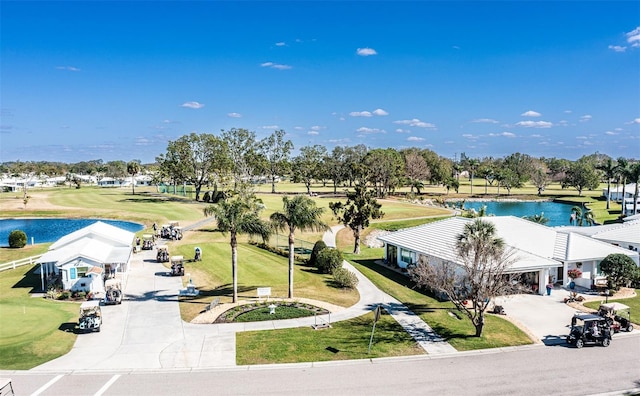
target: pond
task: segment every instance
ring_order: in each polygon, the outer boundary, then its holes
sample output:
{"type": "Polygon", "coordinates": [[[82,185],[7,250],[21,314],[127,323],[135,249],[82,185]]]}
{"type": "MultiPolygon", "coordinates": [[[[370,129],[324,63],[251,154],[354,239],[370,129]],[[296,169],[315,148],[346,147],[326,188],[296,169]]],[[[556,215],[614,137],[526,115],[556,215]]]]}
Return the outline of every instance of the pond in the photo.
{"type": "Polygon", "coordinates": [[[571,213],[571,208],[575,205],[545,201],[468,201],[464,205],[465,209],[474,209],[478,212],[483,205],[487,205],[487,214],[499,216],[505,216],[509,215],[519,217],[530,216],[543,213],[545,217],[549,218],[548,226],[568,226],[571,213]]]}
{"type": "Polygon", "coordinates": [[[25,232],[27,236],[27,243],[31,244],[33,238],[34,243],[43,243],[54,242],[66,235],[99,221],[122,228],[129,231],[134,232],[140,231],[145,227],[141,224],[127,221],[98,219],[70,219],[48,218],[31,218],[27,219],[0,219],[0,246],[4,247],[8,246],[8,236],[14,230],[21,230],[25,232]]]}

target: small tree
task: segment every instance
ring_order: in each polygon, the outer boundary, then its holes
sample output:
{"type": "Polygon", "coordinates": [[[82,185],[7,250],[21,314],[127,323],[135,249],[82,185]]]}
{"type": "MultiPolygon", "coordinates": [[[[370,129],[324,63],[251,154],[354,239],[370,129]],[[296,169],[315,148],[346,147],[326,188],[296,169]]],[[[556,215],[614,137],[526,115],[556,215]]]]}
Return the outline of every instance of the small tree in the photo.
{"type": "Polygon", "coordinates": [[[13,230],[9,235],[8,239],[9,247],[14,248],[22,248],[26,246],[27,240],[27,235],[21,230],[13,230]]]}
{"type": "Polygon", "coordinates": [[[327,248],[327,247],[326,243],[322,240],[318,240],[314,245],[314,246],[310,255],[309,261],[309,265],[316,267],[317,265],[317,259],[319,252],[327,248]]]}
{"type": "Polygon", "coordinates": [[[627,285],[634,277],[637,267],[633,260],[627,255],[617,253],[608,255],[600,264],[601,271],[608,277],[608,287],[617,290],[621,287],[627,285]]]}
{"type": "Polygon", "coordinates": [[[495,236],[496,232],[495,225],[479,218],[466,224],[463,233],[458,235],[456,244],[457,262],[453,262],[420,256],[417,265],[410,270],[410,275],[417,285],[426,286],[444,292],[452,303],[470,319],[475,328],[475,337],[481,337],[484,326],[484,316],[492,298],[505,294],[513,290],[514,276],[506,272],[513,262],[511,253],[506,251],[503,240],[495,236]]]}
{"type": "Polygon", "coordinates": [[[365,186],[359,185],[355,187],[355,191],[347,193],[347,203],[337,202],[330,202],[329,206],[340,223],[352,230],[355,239],[354,246],[354,254],[360,254],[360,236],[363,229],[368,227],[371,219],[377,219],[383,217],[384,213],[380,210],[381,206],[374,197],[374,193],[367,190],[365,186]]]}
{"type": "Polygon", "coordinates": [[[337,268],[341,268],[343,259],[341,252],[339,250],[331,248],[326,248],[321,251],[318,255],[317,260],[317,266],[320,272],[327,274],[333,274],[337,268]]]}
{"type": "Polygon", "coordinates": [[[352,272],[343,267],[338,267],[333,272],[333,276],[334,280],[340,287],[345,288],[355,288],[358,283],[358,279],[356,275],[352,272]]]}
{"type": "Polygon", "coordinates": [[[127,163],[127,173],[131,175],[132,195],[135,195],[135,176],[140,172],[141,168],[140,164],[139,162],[134,160],[127,163]]]}

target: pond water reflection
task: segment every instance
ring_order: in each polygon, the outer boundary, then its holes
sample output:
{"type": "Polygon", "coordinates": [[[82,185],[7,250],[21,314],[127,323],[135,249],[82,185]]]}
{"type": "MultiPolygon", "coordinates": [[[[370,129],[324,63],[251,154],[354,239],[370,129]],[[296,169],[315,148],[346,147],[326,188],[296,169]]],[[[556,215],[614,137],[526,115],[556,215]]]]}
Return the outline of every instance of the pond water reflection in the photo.
{"type": "Polygon", "coordinates": [[[31,244],[33,238],[34,243],[41,243],[54,242],[63,236],[99,221],[122,228],[129,231],[134,232],[140,231],[145,227],[141,224],[127,221],[98,219],[72,219],[44,218],[30,218],[28,219],[0,219],[0,246],[8,246],[8,236],[14,230],[21,230],[25,232],[27,236],[27,243],[31,244]]]}
{"type": "Polygon", "coordinates": [[[505,216],[509,215],[519,217],[530,216],[543,213],[545,217],[549,218],[548,226],[568,226],[571,213],[571,209],[574,205],[547,201],[472,201],[474,202],[467,201],[465,204],[465,209],[474,209],[478,212],[483,205],[487,205],[487,214],[499,216],[505,216]]]}

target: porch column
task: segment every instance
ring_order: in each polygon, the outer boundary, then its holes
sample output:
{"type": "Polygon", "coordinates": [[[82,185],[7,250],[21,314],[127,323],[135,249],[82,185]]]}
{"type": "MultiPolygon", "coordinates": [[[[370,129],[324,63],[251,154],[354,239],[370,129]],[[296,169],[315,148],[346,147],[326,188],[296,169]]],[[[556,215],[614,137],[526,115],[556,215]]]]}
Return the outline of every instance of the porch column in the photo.
{"type": "Polygon", "coordinates": [[[538,294],[541,295],[545,295],[546,291],[546,285],[548,284],[549,280],[549,269],[547,268],[543,268],[538,271],[538,285],[539,283],[538,294]]]}

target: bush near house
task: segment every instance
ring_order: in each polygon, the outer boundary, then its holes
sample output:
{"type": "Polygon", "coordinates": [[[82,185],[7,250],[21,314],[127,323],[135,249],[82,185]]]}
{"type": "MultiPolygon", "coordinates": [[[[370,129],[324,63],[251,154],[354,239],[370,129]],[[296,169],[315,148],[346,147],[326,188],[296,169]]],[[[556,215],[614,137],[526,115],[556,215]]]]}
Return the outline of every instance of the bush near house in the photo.
{"type": "Polygon", "coordinates": [[[355,288],[358,283],[358,279],[356,275],[352,272],[343,267],[338,267],[333,272],[333,276],[334,280],[340,287],[345,288],[355,288]]]}
{"type": "Polygon", "coordinates": [[[309,259],[309,265],[316,267],[317,265],[317,259],[319,252],[327,248],[327,247],[326,243],[322,240],[318,240],[314,245],[309,259]]]}
{"type": "Polygon", "coordinates": [[[327,274],[333,274],[336,269],[341,267],[343,259],[342,254],[339,250],[331,248],[325,248],[319,252],[316,265],[320,272],[327,274]]]}
{"type": "Polygon", "coordinates": [[[8,238],[8,242],[10,247],[13,248],[22,248],[26,245],[27,241],[27,237],[24,231],[20,230],[15,230],[10,233],[10,234],[8,238]]]}
{"type": "Polygon", "coordinates": [[[617,253],[608,255],[600,264],[601,270],[607,276],[608,282],[608,287],[611,289],[617,290],[621,287],[628,286],[633,280],[637,271],[637,267],[631,258],[626,255],[617,253]]]}

